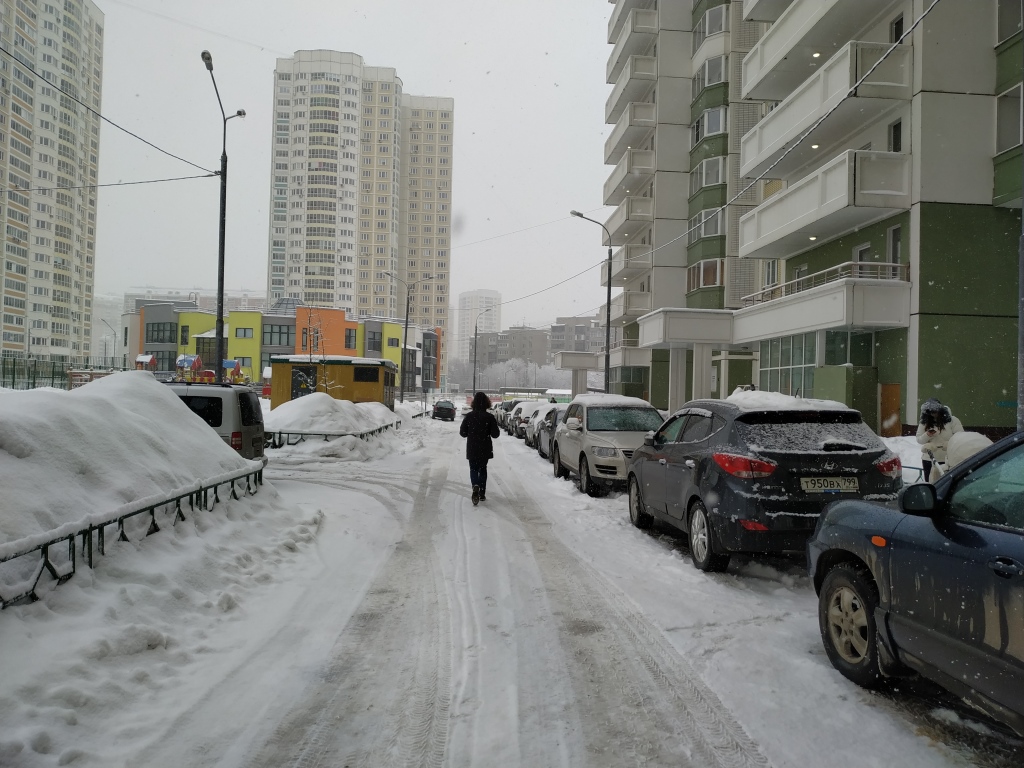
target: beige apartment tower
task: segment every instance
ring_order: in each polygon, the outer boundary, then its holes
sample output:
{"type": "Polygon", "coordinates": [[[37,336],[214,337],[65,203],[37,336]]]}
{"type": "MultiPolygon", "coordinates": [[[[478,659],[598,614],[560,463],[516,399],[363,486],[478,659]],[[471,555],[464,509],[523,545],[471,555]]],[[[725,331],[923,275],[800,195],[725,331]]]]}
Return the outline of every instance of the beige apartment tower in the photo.
{"type": "Polygon", "coordinates": [[[383,317],[405,320],[407,297],[411,325],[447,330],[448,318],[453,112],[453,99],[405,95],[402,82],[393,68],[366,66],[358,54],[312,49],[278,60],[274,75],[275,109],[268,271],[268,303],[284,298],[297,299],[308,305],[341,308],[352,318],[383,317]]]}
{"type": "Polygon", "coordinates": [[[100,120],[104,16],[90,0],[66,0],[51,3],[21,0],[0,0],[0,118],[0,168],[6,192],[2,200],[3,279],[0,285],[2,320],[1,357],[84,363],[94,354],[92,319],[100,120]]]}

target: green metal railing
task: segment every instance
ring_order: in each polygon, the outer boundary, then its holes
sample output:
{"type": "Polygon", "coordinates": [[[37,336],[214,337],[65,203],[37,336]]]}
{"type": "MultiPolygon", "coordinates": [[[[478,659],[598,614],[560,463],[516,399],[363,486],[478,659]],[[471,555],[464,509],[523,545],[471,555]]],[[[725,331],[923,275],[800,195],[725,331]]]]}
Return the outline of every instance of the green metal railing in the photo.
{"type": "Polygon", "coordinates": [[[0,584],[0,609],[37,600],[36,590],[44,572],[49,573],[59,586],[70,579],[76,571],[78,551],[76,536],[80,539],[81,555],[91,569],[94,561],[94,551],[105,555],[106,528],[117,525],[117,541],[129,541],[124,529],[125,521],[140,515],[150,515],[150,523],[145,535],[149,536],[161,530],[156,520],[158,510],[166,516],[172,515],[171,526],[186,519],[181,502],[186,499],[190,510],[212,511],[220,500],[220,486],[229,486],[229,498],[238,500],[238,486],[244,481],[244,495],[254,495],[263,481],[263,468],[259,469],[248,468],[199,482],[181,492],[157,499],[146,498],[105,518],[91,515],[83,521],[67,524],[56,529],[0,545],[0,566],[25,558],[38,557],[37,563],[22,569],[30,575],[13,584],[0,584]],[[66,546],[66,558],[60,555],[66,546]]]}
{"type": "Polygon", "coordinates": [[[82,374],[89,373],[112,372],[125,370],[121,358],[76,358],[73,362],[57,361],[46,361],[24,358],[0,357],[0,388],[24,390],[46,387],[69,389],[75,378],[71,373],[82,374]]]}

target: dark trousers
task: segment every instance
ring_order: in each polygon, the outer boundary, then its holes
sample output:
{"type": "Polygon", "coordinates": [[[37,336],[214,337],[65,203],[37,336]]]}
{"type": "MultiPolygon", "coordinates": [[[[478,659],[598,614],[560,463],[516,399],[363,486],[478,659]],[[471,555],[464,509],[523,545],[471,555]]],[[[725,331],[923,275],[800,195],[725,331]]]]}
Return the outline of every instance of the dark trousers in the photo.
{"type": "Polygon", "coordinates": [[[485,493],[487,481],[487,467],[488,459],[480,460],[469,460],[471,484],[479,487],[481,493],[485,493]]]}

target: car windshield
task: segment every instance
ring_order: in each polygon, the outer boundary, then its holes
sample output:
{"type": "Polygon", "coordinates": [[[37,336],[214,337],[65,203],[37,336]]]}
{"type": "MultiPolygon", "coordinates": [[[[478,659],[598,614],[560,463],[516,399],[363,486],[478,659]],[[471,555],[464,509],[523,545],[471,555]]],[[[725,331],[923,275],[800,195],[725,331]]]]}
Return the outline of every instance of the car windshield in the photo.
{"type": "Polygon", "coordinates": [[[751,450],[798,452],[832,452],[877,450],[883,447],[880,440],[855,411],[795,411],[761,412],[742,415],[736,419],[736,431],[751,450]]]}
{"type": "Polygon", "coordinates": [[[587,430],[592,431],[639,431],[644,432],[658,429],[663,421],[658,411],[652,407],[610,406],[604,407],[592,407],[587,410],[587,430]]]}

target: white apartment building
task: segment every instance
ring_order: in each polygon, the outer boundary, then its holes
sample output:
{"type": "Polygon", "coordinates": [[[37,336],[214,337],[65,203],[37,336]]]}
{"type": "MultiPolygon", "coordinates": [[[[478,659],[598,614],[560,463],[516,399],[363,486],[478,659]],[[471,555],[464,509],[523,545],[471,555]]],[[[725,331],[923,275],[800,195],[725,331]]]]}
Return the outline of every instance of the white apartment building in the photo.
{"type": "Polygon", "coordinates": [[[352,319],[374,317],[405,318],[407,296],[411,324],[446,330],[448,308],[453,114],[453,99],[406,95],[394,69],[366,66],[358,54],[311,49],[277,61],[274,76],[275,117],[268,269],[269,304],[281,298],[299,299],[308,305],[343,309],[352,319]]]}
{"type": "Polygon", "coordinates": [[[0,0],[0,149],[0,168],[6,193],[0,204],[4,226],[0,234],[3,241],[2,322],[0,356],[69,362],[83,361],[100,349],[93,344],[92,314],[97,196],[98,173],[104,15],[90,0],[64,0],[48,3],[37,0],[0,0]]]}
{"type": "Polygon", "coordinates": [[[471,362],[473,355],[473,342],[475,330],[481,333],[496,333],[501,327],[501,293],[486,288],[459,293],[456,320],[457,335],[454,347],[458,359],[471,362]]]}

